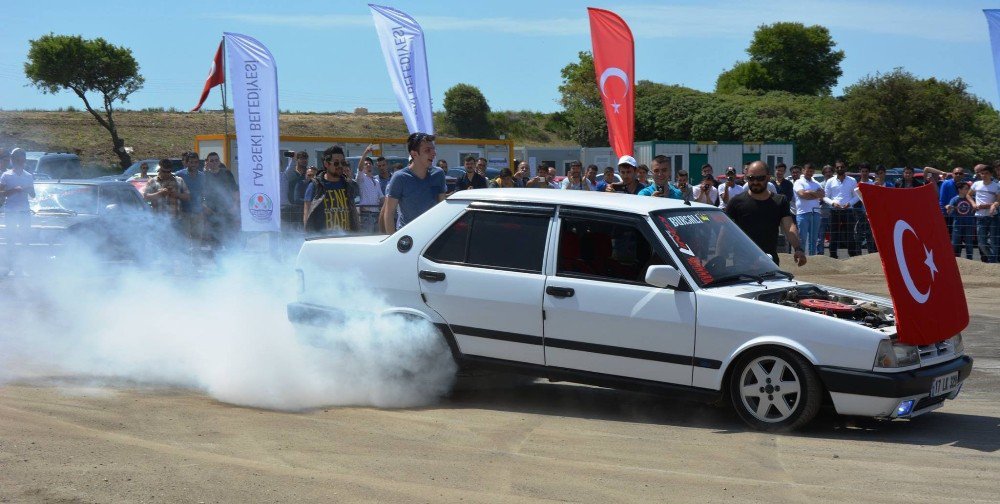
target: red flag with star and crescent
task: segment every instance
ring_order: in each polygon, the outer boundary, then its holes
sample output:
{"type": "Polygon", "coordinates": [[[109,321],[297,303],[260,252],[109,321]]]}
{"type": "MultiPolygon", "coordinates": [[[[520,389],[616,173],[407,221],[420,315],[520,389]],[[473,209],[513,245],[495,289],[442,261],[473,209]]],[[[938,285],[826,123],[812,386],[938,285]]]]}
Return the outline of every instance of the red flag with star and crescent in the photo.
{"type": "Polygon", "coordinates": [[[634,123],[634,44],[632,34],[626,23],[616,13],[596,8],[588,8],[590,22],[595,73],[601,96],[608,127],[610,145],[618,156],[633,155],[634,123]]]}
{"type": "Polygon", "coordinates": [[[211,68],[203,89],[199,102],[190,112],[199,111],[212,88],[225,83],[225,73],[223,67],[223,55],[224,41],[220,43],[211,68]]]}
{"type": "Polygon", "coordinates": [[[965,329],[969,322],[968,307],[960,274],[944,219],[939,209],[938,194],[934,185],[930,184],[911,189],[887,188],[870,184],[860,184],[860,190],[873,236],[878,248],[890,295],[893,302],[899,340],[907,344],[926,345],[945,340],[965,329]]]}

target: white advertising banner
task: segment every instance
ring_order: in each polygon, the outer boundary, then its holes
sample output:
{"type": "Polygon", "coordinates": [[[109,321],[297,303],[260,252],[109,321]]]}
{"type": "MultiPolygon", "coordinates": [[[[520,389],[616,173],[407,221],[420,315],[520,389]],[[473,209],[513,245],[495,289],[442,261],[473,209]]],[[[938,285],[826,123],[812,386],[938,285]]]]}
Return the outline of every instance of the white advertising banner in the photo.
{"type": "Polygon", "coordinates": [[[389,74],[400,109],[410,133],[421,132],[434,134],[432,107],[424,37],[421,27],[412,17],[393,8],[369,4],[389,74]]]}
{"type": "Polygon", "coordinates": [[[232,102],[237,141],[238,179],[240,191],[242,230],[250,232],[280,231],[280,209],[279,188],[280,170],[277,73],[273,57],[267,48],[257,40],[244,35],[226,32],[224,36],[227,56],[228,78],[232,91],[232,102]]]}

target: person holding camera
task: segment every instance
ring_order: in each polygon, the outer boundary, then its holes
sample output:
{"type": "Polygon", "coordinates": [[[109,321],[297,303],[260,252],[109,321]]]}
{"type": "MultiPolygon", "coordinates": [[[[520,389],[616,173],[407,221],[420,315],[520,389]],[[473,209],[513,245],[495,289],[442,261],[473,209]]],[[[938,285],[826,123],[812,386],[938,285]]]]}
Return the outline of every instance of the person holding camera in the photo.
{"type": "Polygon", "coordinates": [[[714,206],[718,206],[719,192],[714,184],[714,180],[710,177],[703,178],[697,186],[692,186],[692,193],[693,201],[714,206]]]}
{"type": "Polygon", "coordinates": [[[143,191],[143,197],[151,206],[154,213],[168,217],[172,222],[176,222],[180,216],[180,202],[190,200],[190,195],[184,181],[172,174],[172,160],[164,158],[160,160],[158,164],[157,176],[149,180],[143,191]]]}

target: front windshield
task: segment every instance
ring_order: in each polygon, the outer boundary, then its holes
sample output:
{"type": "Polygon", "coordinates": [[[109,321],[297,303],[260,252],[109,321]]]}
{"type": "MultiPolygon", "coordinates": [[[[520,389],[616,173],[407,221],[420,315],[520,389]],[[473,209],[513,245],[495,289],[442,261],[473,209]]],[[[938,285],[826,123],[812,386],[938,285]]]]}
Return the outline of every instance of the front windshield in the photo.
{"type": "Polygon", "coordinates": [[[90,185],[60,184],[35,184],[35,191],[36,195],[29,203],[32,210],[37,213],[56,212],[68,212],[94,214],[98,213],[98,186],[90,185]]]}
{"type": "Polygon", "coordinates": [[[690,209],[681,211],[669,210],[654,212],[652,216],[657,228],[701,287],[710,287],[739,282],[758,280],[783,274],[770,257],[766,254],[721,211],[717,210],[690,209]]]}

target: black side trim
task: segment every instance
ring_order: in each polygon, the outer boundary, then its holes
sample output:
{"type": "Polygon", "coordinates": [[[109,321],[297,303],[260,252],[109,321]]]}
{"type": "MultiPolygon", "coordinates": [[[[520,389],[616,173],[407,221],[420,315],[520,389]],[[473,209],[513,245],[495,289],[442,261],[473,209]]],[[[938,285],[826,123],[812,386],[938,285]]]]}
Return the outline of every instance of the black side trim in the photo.
{"type": "Polygon", "coordinates": [[[718,401],[722,398],[722,391],[634,378],[623,377],[564,368],[557,368],[478,356],[462,356],[463,368],[483,369],[510,372],[531,376],[546,378],[552,381],[563,381],[593,385],[601,387],[618,389],[658,395],[666,395],[694,401],[710,403],[718,401]]]}
{"type": "Polygon", "coordinates": [[[829,392],[835,392],[884,397],[903,397],[929,393],[934,378],[959,370],[959,380],[963,381],[971,374],[973,359],[967,355],[957,359],[931,367],[896,373],[882,373],[825,366],[817,366],[817,370],[829,392]]]}
{"type": "Polygon", "coordinates": [[[536,345],[544,345],[549,347],[603,354],[608,355],[631,358],[713,369],[721,369],[722,362],[718,360],[700,358],[684,355],[666,353],[591,343],[534,336],[465,326],[452,326],[453,333],[517,343],[536,345]]]}
{"type": "Polygon", "coordinates": [[[606,345],[576,341],[550,338],[545,338],[545,345],[549,347],[580,351],[647,360],[684,365],[692,365],[692,356],[687,356],[606,345]]]}
{"type": "Polygon", "coordinates": [[[534,345],[543,345],[543,337],[499,331],[473,327],[453,325],[451,328],[455,333],[460,334],[485,338],[534,345]]]}

